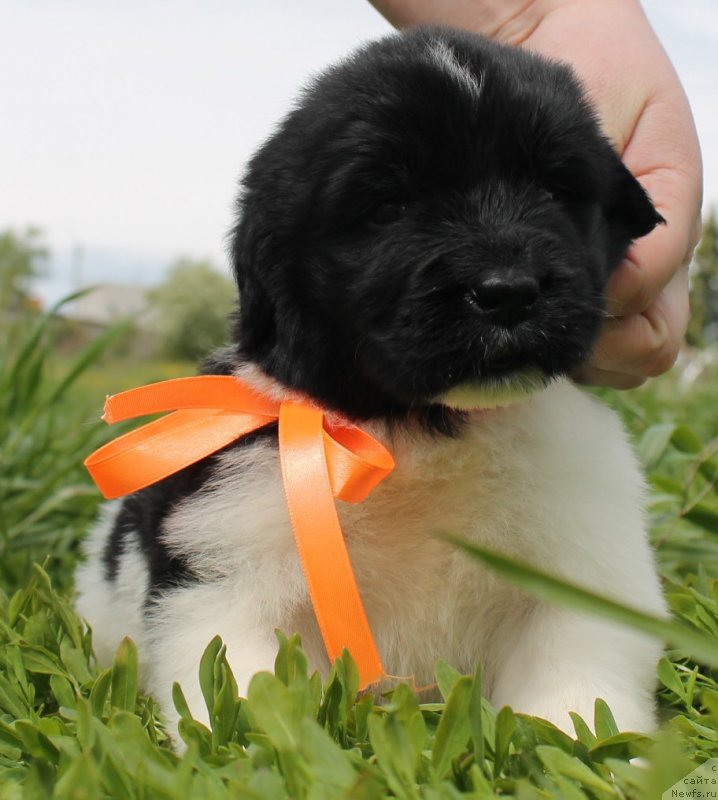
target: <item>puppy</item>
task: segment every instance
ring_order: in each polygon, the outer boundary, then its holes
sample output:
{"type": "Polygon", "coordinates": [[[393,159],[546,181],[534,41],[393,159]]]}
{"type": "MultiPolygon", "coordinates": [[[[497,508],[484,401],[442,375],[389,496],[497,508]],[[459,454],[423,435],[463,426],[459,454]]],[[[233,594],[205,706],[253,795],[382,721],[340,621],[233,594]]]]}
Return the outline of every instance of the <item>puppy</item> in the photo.
{"type": "MultiPolygon", "coordinates": [[[[528,53],[450,29],[420,28],[372,43],[317,78],[248,166],[230,246],[241,304],[231,345],[210,359],[205,372],[239,376],[273,398],[302,397],[367,429],[392,451],[397,467],[362,504],[337,504],[353,568],[386,671],[429,684],[437,657],[469,672],[481,659],[489,698],[572,730],[569,710],[591,721],[595,697],[606,699],[622,729],[648,729],[654,724],[653,683],[661,645],[625,628],[526,596],[435,536],[448,531],[656,615],[666,613],[644,527],[644,483],[618,418],[566,380],[589,355],[604,316],[606,282],[631,243],[663,220],[605,138],[570,69],[528,53]]],[[[200,655],[212,636],[221,634],[241,691],[256,671],[273,668],[276,628],[300,633],[311,665],[325,673],[329,667],[294,544],[281,482],[275,426],[271,426],[109,507],[87,543],[88,560],[77,572],[78,609],[92,624],[98,656],[109,660],[122,636],[129,635],[139,644],[146,686],[172,715],[171,682],[180,681],[195,716],[207,718],[196,677],[200,655]]]]}

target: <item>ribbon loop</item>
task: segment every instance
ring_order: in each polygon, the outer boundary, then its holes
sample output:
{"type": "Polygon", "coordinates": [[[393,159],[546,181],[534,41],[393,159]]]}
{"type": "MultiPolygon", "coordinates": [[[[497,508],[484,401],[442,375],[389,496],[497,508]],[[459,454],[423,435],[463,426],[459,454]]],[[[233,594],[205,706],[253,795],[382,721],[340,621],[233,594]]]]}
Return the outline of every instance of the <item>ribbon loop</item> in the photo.
{"type": "Polygon", "coordinates": [[[192,377],[172,379],[138,387],[107,397],[105,403],[103,419],[109,424],[140,416],[183,409],[219,409],[228,411],[247,412],[276,419],[280,403],[259,393],[247,384],[232,376],[212,375],[201,375],[192,377]]]}
{"type": "Polygon", "coordinates": [[[358,665],[362,688],[380,679],[384,672],[354,575],[332,497],[351,502],[361,502],[394,467],[392,456],[376,439],[352,424],[325,421],[323,410],[306,403],[273,400],[235,377],[213,375],[176,379],[140,387],[106,398],[104,420],[111,423],[153,413],[172,412],[101,447],[85,460],[85,464],[105,498],[115,498],[140,490],[204,458],[252,431],[279,420],[279,447],[283,481],[292,527],[314,609],[330,661],[339,657],[344,646],[349,649],[358,665]]]}
{"type": "Polygon", "coordinates": [[[120,437],[95,451],[84,463],[98,487],[107,499],[117,498],[145,488],[218,451],[231,442],[269,423],[273,419],[262,416],[208,409],[188,409],[175,412],[120,437]]]}
{"type": "Polygon", "coordinates": [[[371,492],[394,468],[394,461],[387,449],[376,440],[354,425],[325,427],[323,437],[333,496],[345,502],[357,503],[363,501],[371,492]]]}

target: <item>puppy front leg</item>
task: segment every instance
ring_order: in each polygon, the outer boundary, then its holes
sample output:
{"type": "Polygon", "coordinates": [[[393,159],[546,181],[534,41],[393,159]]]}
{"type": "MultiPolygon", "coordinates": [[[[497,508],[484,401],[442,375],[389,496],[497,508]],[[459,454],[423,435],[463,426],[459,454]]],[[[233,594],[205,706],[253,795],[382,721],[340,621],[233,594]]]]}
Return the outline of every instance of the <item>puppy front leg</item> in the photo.
{"type": "Polygon", "coordinates": [[[589,725],[593,725],[595,698],[600,697],[608,703],[620,730],[645,731],[654,728],[656,723],[654,702],[655,668],[662,651],[660,642],[618,625],[540,602],[502,645],[491,700],[496,706],[509,705],[515,710],[546,719],[573,736],[574,730],[568,711],[576,711],[589,725]]]}
{"type": "Polygon", "coordinates": [[[226,647],[228,661],[236,680],[240,696],[245,696],[249,682],[256,671],[273,670],[277,649],[277,642],[272,625],[263,624],[259,615],[251,613],[255,604],[250,597],[236,598],[224,585],[199,585],[175,589],[156,600],[148,615],[147,621],[148,639],[146,651],[147,669],[147,689],[159,702],[165,716],[174,731],[179,718],[172,700],[172,684],[179,682],[193,717],[209,726],[209,716],[199,683],[199,667],[203,652],[213,637],[219,635],[226,647]]]}

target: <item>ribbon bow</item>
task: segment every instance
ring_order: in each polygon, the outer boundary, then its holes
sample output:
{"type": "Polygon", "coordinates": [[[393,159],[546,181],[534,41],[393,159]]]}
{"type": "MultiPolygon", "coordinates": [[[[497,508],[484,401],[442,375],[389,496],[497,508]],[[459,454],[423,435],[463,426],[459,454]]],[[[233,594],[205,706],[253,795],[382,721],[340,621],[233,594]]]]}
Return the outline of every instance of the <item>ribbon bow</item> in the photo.
{"type": "Polygon", "coordinates": [[[357,663],[362,689],[381,678],[384,672],[356,583],[332,497],[358,503],[395,467],[391,455],[378,441],[352,424],[327,420],[322,410],[307,403],[273,400],[234,377],[210,375],[169,380],[132,389],[107,398],[103,418],[108,424],[160,411],[172,413],[120,437],[95,451],[83,462],[106,499],[119,497],[146,487],[198,461],[244,435],[278,420],[280,465],[291,524],[315,613],[331,663],[347,648],[357,663]]]}

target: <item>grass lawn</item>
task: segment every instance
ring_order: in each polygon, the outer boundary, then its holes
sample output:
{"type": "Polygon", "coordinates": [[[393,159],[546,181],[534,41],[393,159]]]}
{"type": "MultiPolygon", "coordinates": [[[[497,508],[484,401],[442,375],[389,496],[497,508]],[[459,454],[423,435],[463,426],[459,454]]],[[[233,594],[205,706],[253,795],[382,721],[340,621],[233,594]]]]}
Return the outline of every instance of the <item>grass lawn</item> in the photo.
{"type": "MultiPolygon", "coordinates": [[[[421,706],[407,686],[400,686],[384,705],[357,695],[357,672],[348,657],[339,662],[326,683],[308,673],[299,642],[281,637],[275,675],[263,674],[253,680],[246,699],[239,699],[220,641],[209,642],[199,674],[212,719],[211,731],[189,717],[179,687],[174,694],[187,750],[181,757],[173,753],[156,704],[137,689],[138,654],[130,641],[123,643],[111,668],[103,669],[93,659],[91,633],[71,609],[72,573],[80,540],[95,515],[99,499],[81,465],[83,456],[115,434],[98,422],[103,395],[154,380],[193,373],[192,365],[129,361],[101,355],[112,334],[75,356],[56,356],[47,324],[38,318],[7,338],[0,382],[0,800],[8,798],[427,798],[654,798],[706,760],[718,756],[718,492],[718,367],[709,368],[687,389],[674,374],[632,393],[599,392],[626,419],[649,477],[651,530],[674,619],[664,630],[670,645],[657,668],[662,729],[650,736],[617,731],[609,708],[598,701],[593,720],[576,719],[573,739],[541,720],[490,707],[481,697],[481,674],[461,676],[449,664],[437,663],[436,680],[445,702],[421,706]]],[[[518,564],[493,564],[513,581],[529,581],[546,596],[620,617],[637,628],[649,624],[527,571],[518,564]]]]}

